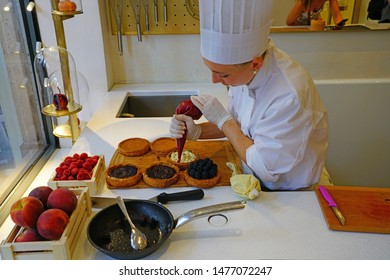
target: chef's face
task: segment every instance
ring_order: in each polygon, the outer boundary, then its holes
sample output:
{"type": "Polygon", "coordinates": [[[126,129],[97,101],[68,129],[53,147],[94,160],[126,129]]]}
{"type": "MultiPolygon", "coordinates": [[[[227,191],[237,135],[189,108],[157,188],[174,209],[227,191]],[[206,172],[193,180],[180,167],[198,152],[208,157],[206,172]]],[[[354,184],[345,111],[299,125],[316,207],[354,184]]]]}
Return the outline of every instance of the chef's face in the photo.
{"type": "Polygon", "coordinates": [[[220,83],[224,85],[231,86],[236,86],[248,84],[250,83],[254,76],[253,72],[255,69],[252,61],[246,63],[234,65],[229,65],[217,64],[210,61],[204,58],[203,59],[205,65],[210,69],[212,77],[212,83],[220,83]]]}

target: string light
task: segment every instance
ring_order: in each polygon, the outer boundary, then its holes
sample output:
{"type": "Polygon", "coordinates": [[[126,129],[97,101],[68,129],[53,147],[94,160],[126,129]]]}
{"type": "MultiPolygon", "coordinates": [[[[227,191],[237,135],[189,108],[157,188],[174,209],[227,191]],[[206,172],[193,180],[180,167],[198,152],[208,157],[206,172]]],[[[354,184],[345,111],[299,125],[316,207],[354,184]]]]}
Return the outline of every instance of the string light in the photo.
{"type": "Polygon", "coordinates": [[[3,8],[3,10],[7,12],[10,11],[13,5],[13,3],[12,2],[8,2],[3,8]]]}
{"type": "Polygon", "coordinates": [[[35,5],[35,3],[31,1],[30,1],[26,8],[26,10],[30,12],[34,9],[35,5]]]}

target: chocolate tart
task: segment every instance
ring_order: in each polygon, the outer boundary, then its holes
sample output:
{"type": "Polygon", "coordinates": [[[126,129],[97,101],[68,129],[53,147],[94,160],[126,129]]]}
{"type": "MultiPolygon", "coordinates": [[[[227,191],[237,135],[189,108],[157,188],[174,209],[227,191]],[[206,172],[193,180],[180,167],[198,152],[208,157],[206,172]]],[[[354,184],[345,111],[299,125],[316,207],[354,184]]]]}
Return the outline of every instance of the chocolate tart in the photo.
{"type": "Polygon", "coordinates": [[[123,155],[131,157],[134,157],[141,156],[147,153],[150,149],[150,144],[148,140],[143,138],[129,138],[125,140],[124,140],[118,144],[118,152],[123,155]]]}
{"type": "Polygon", "coordinates": [[[110,187],[115,188],[125,188],[133,186],[137,184],[141,180],[142,176],[142,170],[134,165],[130,164],[117,164],[119,165],[114,165],[110,167],[106,170],[105,175],[106,182],[110,187]]]}
{"type": "Polygon", "coordinates": [[[158,162],[153,164],[146,169],[143,173],[143,181],[148,185],[152,187],[159,188],[164,188],[174,184],[179,180],[179,168],[172,164],[165,162],[158,162]]]}
{"type": "MultiPolygon", "coordinates": [[[[169,163],[176,165],[181,170],[186,170],[191,163],[200,158],[199,157],[195,152],[188,150],[184,150],[183,153],[185,153],[186,152],[192,154],[192,155],[194,158],[190,161],[184,161],[178,162],[172,158],[172,154],[176,156],[173,158],[177,158],[177,151],[170,152],[166,157],[169,163]]],[[[183,158],[183,154],[182,155],[182,160],[183,158]]]]}
{"type": "Polygon", "coordinates": [[[164,157],[166,156],[171,152],[176,150],[177,148],[176,140],[172,138],[166,137],[162,137],[155,140],[150,144],[151,150],[155,155],[164,157]]]}

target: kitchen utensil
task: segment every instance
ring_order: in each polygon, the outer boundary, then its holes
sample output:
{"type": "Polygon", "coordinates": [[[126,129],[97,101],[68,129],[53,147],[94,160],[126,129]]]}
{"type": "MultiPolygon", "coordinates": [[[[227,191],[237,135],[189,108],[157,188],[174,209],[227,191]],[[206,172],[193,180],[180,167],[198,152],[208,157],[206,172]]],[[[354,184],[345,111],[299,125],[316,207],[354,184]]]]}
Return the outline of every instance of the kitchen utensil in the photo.
{"type": "Polygon", "coordinates": [[[141,0],[129,0],[130,4],[132,8],[136,23],[136,27],[137,31],[138,42],[142,42],[142,35],[140,25],[140,14],[141,4],[141,0]]]}
{"type": "Polygon", "coordinates": [[[154,14],[155,22],[157,25],[158,21],[158,0],[153,0],[154,4],[154,14]]]}
{"type": "MultiPolygon", "coordinates": [[[[164,192],[156,196],[149,199],[147,200],[160,203],[165,204],[171,201],[194,200],[199,200],[203,198],[204,196],[204,191],[201,189],[194,189],[196,190],[185,191],[181,192],[169,193],[164,192]]],[[[105,197],[91,197],[92,206],[95,208],[99,208],[101,209],[116,203],[116,199],[115,198],[105,197]]],[[[124,199],[125,202],[129,199],[124,199]]]]}
{"type": "Polygon", "coordinates": [[[157,250],[171,234],[173,230],[189,222],[202,217],[209,216],[223,212],[243,209],[246,205],[246,201],[237,201],[213,205],[193,210],[185,213],[175,219],[169,210],[161,204],[155,202],[144,200],[131,200],[125,202],[126,207],[132,219],[137,227],[144,232],[148,240],[148,245],[145,249],[137,251],[132,249],[128,242],[130,231],[128,227],[128,223],[121,218],[119,207],[115,204],[108,207],[100,211],[93,217],[89,223],[87,231],[88,239],[92,245],[103,253],[117,259],[139,259],[151,254],[157,250]]]}
{"type": "Polygon", "coordinates": [[[146,31],[150,31],[149,22],[149,4],[150,0],[141,0],[142,3],[145,11],[145,27],[146,31]]]}
{"type": "Polygon", "coordinates": [[[337,206],[336,202],[334,200],[330,194],[324,186],[319,186],[319,189],[322,195],[329,205],[342,225],[345,225],[345,218],[337,206]]]}
{"type": "Polygon", "coordinates": [[[167,0],[164,0],[163,10],[164,16],[164,23],[167,23],[168,22],[167,7],[167,0]]]}
{"type": "Polygon", "coordinates": [[[148,241],[146,237],[134,224],[131,219],[129,215],[125,204],[122,198],[123,197],[118,196],[116,200],[122,212],[129,223],[131,228],[130,240],[130,244],[133,249],[136,250],[141,250],[145,248],[146,248],[148,241]]]}
{"type": "Polygon", "coordinates": [[[115,20],[116,29],[117,33],[117,37],[118,51],[121,56],[123,55],[122,33],[121,30],[122,23],[123,5],[123,0],[109,0],[111,9],[115,20]]]}
{"type": "Polygon", "coordinates": [[[378,233],[385,233],[390,234],[390,188],[382,187],[344,186],[326,186],[326,188],[337,202],[340,207],[342,206],[342,210],[347,222],[343,227],[340,223],[319,190],[318,186],[315,187],[315,192],[324,217],[329,229],[339,231],[363,232],[378,233]]]}

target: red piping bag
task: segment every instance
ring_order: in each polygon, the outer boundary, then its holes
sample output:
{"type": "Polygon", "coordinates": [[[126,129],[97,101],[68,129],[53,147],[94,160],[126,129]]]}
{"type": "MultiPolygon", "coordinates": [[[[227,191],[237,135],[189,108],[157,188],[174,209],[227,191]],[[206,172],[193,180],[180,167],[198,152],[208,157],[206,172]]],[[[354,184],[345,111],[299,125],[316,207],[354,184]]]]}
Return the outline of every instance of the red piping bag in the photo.
{"type": "MultiPolygon", "coordinates": [[[[180,114],[184,114],[191,117],[192,119],[197,120],[201,118],[202,114],[202,112],[193,104],[191,100],[184,100],[177,106],[176,111],[176,115],[180,114]]],[[[176,139],[177,144],[178,156],[178,162],[180,162],[182,153],[186,140],[187,130],[186,130],[182,138],[176,139]]]]}

